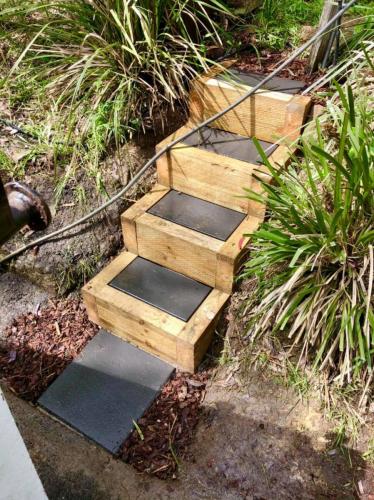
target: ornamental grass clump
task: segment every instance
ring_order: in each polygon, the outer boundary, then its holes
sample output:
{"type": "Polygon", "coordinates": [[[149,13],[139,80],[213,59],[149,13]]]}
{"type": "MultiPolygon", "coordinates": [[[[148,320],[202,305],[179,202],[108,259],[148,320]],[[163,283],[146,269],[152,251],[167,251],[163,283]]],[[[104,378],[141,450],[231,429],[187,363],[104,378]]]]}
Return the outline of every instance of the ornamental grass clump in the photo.
{"type": "Polygon", "coordinates": [[[32,78],[44,83],[43,89],[60,108],[68,109],[75,125],[84,131],[96,120],[91,117],[95,113],[104,119],[106,139],[114,138],[118,141],[125,132],[152,124],[155,114],[159,119],[166,107],[187,97],[187,82],[199,72],[207,68],[210,62],[206,55],[208,46],[222,46],[222,37],[228,36],[220,26],[220,15],[231,15],[222,0],[60,0],[56,1],[36,0],[21,0],[17,2],[7,0],[8,8],[0,9],[0,24],[7,27],[5,36],[11,28],[17,38],[24,41],[24,48],[9,77],[32,78]],[[29,66],[20,68],[20,62],[26,60],[29,66]]]}
{"type": "Polygon", "coordinates": [[[263,161],[271,172],[275,181],[273,185],[263,184],[264,196],[248,192],[249,198],[267,203],[270,217],[253,236],[251,257],[242,272],[243,277],[256,277],[260,288],[260,298],[250,317],[248,336],[253,339],[265,334],[287,336],[292,352],[298,352],[302,361],[312,358],[316,369],[327,369],[332,380],[344,383],[360,380],[368,385],[372,378],[374,358],[374,312],[373,307],[374,251],[374,116],[373,73],[369,73],[360,86],[354,89],[349,85],[343,88],[336,83],[337,92],[321,122],[317,121],[315,139],[306,139],[302,142],[300,159],[295,157],[287,171],[280,171],[272,167],[262,152],[263,161]]]}

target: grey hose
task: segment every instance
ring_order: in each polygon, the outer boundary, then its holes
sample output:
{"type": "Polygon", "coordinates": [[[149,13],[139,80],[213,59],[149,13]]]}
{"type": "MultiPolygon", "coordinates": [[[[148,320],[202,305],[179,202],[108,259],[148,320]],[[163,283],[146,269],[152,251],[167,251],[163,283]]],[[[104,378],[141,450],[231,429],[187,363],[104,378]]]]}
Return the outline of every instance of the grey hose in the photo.
{"type": "Polygon", "coordinates": [[[220,118],[225,114],[235,108],[252,95],[275,76],[283,70],[310,46],[342,16],[342,14],[354,4],[357,0],[350,0],[329,22],[315,33],[313,37],[293,52],[289,58],[284,61],[261,81],[244,94],[228,107],[214,115],[181,136],[173,140],[153,156],[136,174],[125,187],[124,187],[113,197],[83,217],[68,225],[38,239],[34,240],[9,254],[0,260],[0,265],[10,260],[19,255],[28,249],[41,244],[85,222],[99,213],[117,201],[137,183],[151,166],[163,155],[176,145],[189,137],[196,132],[220,118]]]}

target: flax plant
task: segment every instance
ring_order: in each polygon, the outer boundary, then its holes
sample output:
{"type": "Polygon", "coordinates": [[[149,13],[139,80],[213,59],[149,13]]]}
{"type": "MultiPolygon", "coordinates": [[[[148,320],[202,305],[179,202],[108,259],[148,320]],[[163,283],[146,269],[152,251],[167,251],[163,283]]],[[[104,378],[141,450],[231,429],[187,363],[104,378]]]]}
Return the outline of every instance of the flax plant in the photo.
{"type": "Polygon", "coordinates": [[[253,236],[251,257],[244,267],[242,277],[257,277],[260,285],[261,297],[250,318],[248,336],[253,340],[264,334],[287,335],[293,352],[297,350],[302,361],[312,357],[315,368],[327,369],[332,380],[342,383],[360,380],[368,385],[372,379],[374,356],[374,296],[373,291],[374,269],[374,104],[372,71],[368,71],[366,79],[354,88],[347,84],[344,88],[336,84],[337,94],[329,104],[324,119],[316,123],[316,140],[306,139],[301,144],[302,160],[294,156],[290,168],[281,172],[270,164],[258,145],[259,150],[275,181],[273,185],[263,183],[264,195],[259,195],[248,191],[249,198],[267,203],[270,217],[253,236]]]}

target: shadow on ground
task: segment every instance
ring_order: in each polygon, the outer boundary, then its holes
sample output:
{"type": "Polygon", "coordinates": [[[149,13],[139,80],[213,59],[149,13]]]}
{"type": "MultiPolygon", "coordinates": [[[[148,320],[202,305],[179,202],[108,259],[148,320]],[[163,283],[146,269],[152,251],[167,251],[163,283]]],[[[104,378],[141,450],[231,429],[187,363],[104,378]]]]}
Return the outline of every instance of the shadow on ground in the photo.
{"type": "Polygon", "coordinates": [[[189,458],[181,464],[178,480],[162,481],[136,472],[132,467],[114,458],[102,449],[8,392],[6,395],[50,500],[153,499],[273,499],[343,499],[358,498],[358,481],[364,493],[361,499],[370,500],[370,471],[355,449],[348,450],[349,459],[338,450],[330,450],[329,434],[331,430],[313,404],[297,404],[297,398],[292,392],[271,382],[255,379],[245,391],[227,388],[222,380],[214,381],[208,390],[201,419],[189,458]]]}

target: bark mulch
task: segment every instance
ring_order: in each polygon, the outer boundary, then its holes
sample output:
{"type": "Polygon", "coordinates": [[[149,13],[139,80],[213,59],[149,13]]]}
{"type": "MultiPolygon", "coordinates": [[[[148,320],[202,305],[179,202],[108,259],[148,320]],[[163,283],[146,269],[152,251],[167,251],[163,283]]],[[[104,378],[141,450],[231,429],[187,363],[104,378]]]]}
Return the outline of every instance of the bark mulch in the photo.
{"type": "MultiPolygon", "coordinates": [[[[0,381],[16,394],[22,398],[35,403],[39,397],[72,360],[76,357],[98,330],[97,326],[89,322],[84,305],[78,299],[65,299],[57,301],[49,301],[48,306],[36,312],[23,315],[15,319],[11,325],[7,327],[0,345],[0,381]]],[[[137,424],[137,427],[122,446],[118,457],[131,464],[139,471],[149,473],[161,478],[176,477],[179,466],[179,458],[188,458],[188,451],[200,414],[200,406],[204,398],[208,372],[202,372],[194,375],[178,372],[164,387],[157,398],[137,424]]]]}
{"type": "Polygon", "coordinates": [[[0,381],[6,384],[10,390],[24,399],[35,402],[44,391],[64,369],[80,352],[87,343],[96,333],[98,329],[94,324],[89,321],[83,304],[74,298],[65,300],[55,301],[50,300],[48,306],[34,313],[29,313],[16,318],[10,326],[5,329],[4,337],[0,346],[0,381]]]}
{"type": "Polygon", "coordinates": [[[128,463],[132,464],[138,471],[152,474],[162,479],[176,477],[178,471],[180,458],[188,458],[188,449],[194,435],[194,431],[200,416],[200,407],[205,395],[205,389],[208,373],[202,372],[194,375],[179,372],[164,386],[158,397],[144,415],[137,423],[137,427],[122,446],[118,456],[128,463]]]}
{"type": "MultiPolygon", "coordinates": [[[[253,52],[239,54],[237,62],[232,66],[242,71],[253,72],[266,75],[273,71],[280,62],[285,60],[290,54],[290,52],[284,51],[278,51],[262,50],[259,55],[253,52]]],[[[319,77],[322,73],[316,72],[310,75],[307,67],[308,59],[296,59],[286,68],[280,72],[279,77],[281,77],[293,80],[300,80],[309,85],[319,77]]]]}

